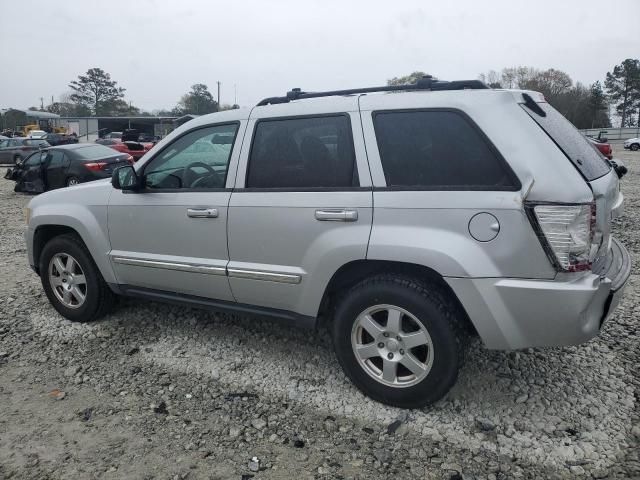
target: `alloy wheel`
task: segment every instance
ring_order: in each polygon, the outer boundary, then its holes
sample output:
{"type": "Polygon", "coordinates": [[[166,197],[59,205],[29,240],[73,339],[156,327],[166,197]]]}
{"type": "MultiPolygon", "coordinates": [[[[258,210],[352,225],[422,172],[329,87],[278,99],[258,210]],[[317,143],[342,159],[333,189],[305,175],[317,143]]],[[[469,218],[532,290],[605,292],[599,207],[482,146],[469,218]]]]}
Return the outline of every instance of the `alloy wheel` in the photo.
{"type": "Polygon", "coordinates": [[[395,387],[407,387],[415,385],[424,379],[429,373],[433,365],[434,349],[432,339],[423,323],[407,310],[391,305],[376,305],[366,309],[357,317],[352,330],[351,343],[354,354],[359,364],[372,378],[385,385],[395,387]]]}
{"type": "Polygon", "coordinates": [[[77,260],[70,255],[65,253],[58,253],[51,258],[48,271],[50,285],[56,297],[65,307],[74,309],[80,307],[84,304],[87,293],[87,284],[85,275],[77,260]]]}

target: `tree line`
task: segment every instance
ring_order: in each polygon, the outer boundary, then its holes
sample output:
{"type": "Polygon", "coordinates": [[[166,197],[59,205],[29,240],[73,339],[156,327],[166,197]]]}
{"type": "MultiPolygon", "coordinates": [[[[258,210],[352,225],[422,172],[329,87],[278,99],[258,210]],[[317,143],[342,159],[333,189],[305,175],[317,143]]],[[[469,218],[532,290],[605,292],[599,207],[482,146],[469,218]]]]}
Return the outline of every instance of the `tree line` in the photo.
{"type": "MultiPolygon", "coordinates": [[[[205,84],[200,83],[192,85],[191,89],[181,97],[174,108],[169,110],[164,109],[147,112],[125,101],[125,88],[120,87],[115,80],[112,80],[110,74],[99,68],[90,68],[87,72],[69,83],[70,91],[60,97],[60,100],[40,109],[63,116],[71,117],[78,116],[148,116],[152,115],[179,116],[190,114],[200,115],[239,107],[235,105],[219,105],[205,84]]],[[[32,110],[39,110],[35,106],[32,110]]]]}
{"type": "MultiPolygon", "coordinates": [[[[624,127],[638,126],[640,114],[640,59],[626,59],[606,74],[604,83],[598,81],[588,85],[573,81],[567,73],[552,68],[544,70],[523,66],[503,68],[501,72],[491,71],[479,75],[479,79],[492,88],[512,88],[539,91],[543,94],[548,102],[580,129],[612,127],[608,109],[612,104],[624,127]]],[[[386,83],[393,85],[413,83],[427,73],[418,71],[405,76],[392,78],[386,83]]]]}
{"type": "MultiPolygon", "coordinates": [[[[491,88],[513,88],[540,91],[546,99],[578,128],[606,128],[611,126],[609,111],[612,104],[624,128],[640,125],[640,59],[626,59],[607,72],[603,82],[598,81],[588,85],[573,81],[567,73],[553,68],[542,70],[527,66],[507,67],[498,72],[493,70],[480,74],[479,78],[491,88]]],[[[218,105],[206,84],[200,83],[192,85],[191,89],[181,97],[174,108],[147,112],[124,100],[126,88],[120,87],[107,72],[99,68],[92,68],[69,83],[70,91],[44,110],[64,116],[138,116],[151,115],[180,116],[188,114],[200,115],[238,107],[237,105],[218,105]]],[[[386,83],[393,85],[413,83],[427,73],[417,71],[405,76],[392,78],[386,83]]]]}

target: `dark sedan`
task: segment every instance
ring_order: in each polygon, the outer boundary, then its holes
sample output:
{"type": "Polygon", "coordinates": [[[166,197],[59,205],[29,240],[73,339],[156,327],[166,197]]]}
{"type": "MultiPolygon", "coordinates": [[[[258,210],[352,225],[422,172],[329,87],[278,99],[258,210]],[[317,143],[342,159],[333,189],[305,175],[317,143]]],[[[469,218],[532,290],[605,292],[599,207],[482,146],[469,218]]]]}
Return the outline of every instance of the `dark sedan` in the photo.
{"type": "Polygon", "coordinates": [[[16,181],[15,191],[19,192],[40,193],[46,191],[104,178],[109,178],[116,167],[133,164],[133,159],[130,155],[120,153],[102,145],[88,144],[74,144],[47,148],[33,154],[14,168],[7,171],[5,178],[16,181]]]}

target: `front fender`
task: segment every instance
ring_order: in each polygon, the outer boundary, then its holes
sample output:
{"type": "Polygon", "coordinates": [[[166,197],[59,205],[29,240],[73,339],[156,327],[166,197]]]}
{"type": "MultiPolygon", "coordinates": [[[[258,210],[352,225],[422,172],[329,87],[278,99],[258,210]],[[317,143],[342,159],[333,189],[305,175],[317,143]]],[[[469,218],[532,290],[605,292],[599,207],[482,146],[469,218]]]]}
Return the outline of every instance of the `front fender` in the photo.
{"type": "Polygon", "coordinates": [[[98,181],[45,193],[33,199],[28,206],[31,210],[27,239],[27,247],[30,254],[30,261],[34,261],[32,256],[34,236],[38,229],[48,226],[60,226],[69,228],[75,231],[83,241],[106,282],[111,283],[116,283],[114,272],[108,259],[110,244],[107,227],[108,198],[112,189],[108,182],[98,181]]]}

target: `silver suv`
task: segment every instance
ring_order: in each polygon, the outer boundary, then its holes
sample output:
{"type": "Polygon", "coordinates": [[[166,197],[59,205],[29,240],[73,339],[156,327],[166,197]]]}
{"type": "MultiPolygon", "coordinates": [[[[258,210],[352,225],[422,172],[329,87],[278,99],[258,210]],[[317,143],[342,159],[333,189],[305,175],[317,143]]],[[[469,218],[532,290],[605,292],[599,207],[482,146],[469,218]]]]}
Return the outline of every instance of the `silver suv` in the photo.
{"type": "Polygon", "coordinates": [[[629,253],[610,234],[612,219],[621,214],[623,203],[615,170],[572,125],[535,92],[488,89],[478,81],[444,82],[428,78],[411,85],[315,93],[293,90],[285,97],[267,98],[252,109],[227,111],[199,117],[178,128],[134,165],[117,169],[111,181],[97,181],[43,194],[29,202],[26,239],[29,260],[54,308],[71,321],[91,321],[108,312],[118,294],[276,318],[301,326],[315,327],[320,319],[326,321],[340,364],[353,383],[374,400],[401,407],[420,407],[442,398],[455,382],[463,360],[466,337],[477,333],[488,349],[506,349],[577,344],[593,338],[619,302],[630,271],[629,253]]]}

